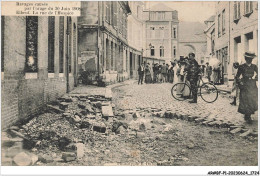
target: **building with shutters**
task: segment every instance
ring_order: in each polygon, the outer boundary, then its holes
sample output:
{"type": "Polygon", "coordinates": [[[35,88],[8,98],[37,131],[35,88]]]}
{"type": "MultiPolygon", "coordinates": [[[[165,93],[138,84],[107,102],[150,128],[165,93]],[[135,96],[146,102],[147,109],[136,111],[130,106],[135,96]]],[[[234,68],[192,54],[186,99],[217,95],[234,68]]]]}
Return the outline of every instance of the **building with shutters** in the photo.
{"type": "Polygon", "coordinates": [[[76,65],[77,61],[77,17],[47,17],[43,16],[39,17],[35,16],[2,16],[1,51],[1,93],[2,97],[1,106],[1,120],[3,129],[21,120],[25,120],[44,109],[47,103],[53,101],[60,96],[73,89],[76,85],[77,69],[76,65]]]}
{"type": "Polygon", "coordinates": [[[79,30],[78,51],[79,63],[78,61],[79,74],[84,71],[86,71],[90,80],[90,82],[94,83],[98,80],[103,80],[107,84],[114,83],[118,81],[122,81],[128,78],[130,73],[129,64],[130,66],[129,55],[129,51],[127,39],[128,35],[127,34],[127,15],[131,12],[129,7],[128,2],[124,1],[81,1],[81,15],[78,19],[79,30]]]}
{"type": "MultiPolygon", "coordinates": [[[[234,77],[233,62],[239,62],[240,64],[245,63],[243,54],[247,51],[254,51],[257,56],[258,50],[258,1],[217,1],[216,4],[216,11],[214,20],[212,23],[212,19],[205,21],[205,23],[209,24],[205,31],[206,36],[210,40],[207,40],[207,52],[213,54],[209,57],[217,57],[221,63],[221,83],[231,86],[234,77]]],[[[258,60],[256,57],[253,61],[253,63],[258,64],[258,60]]]]}
{"type": "Polygon", "coordinates": [[[143,47],[144,53],[143,51],[143,56],[151,59],[155,59],[163,60],[167,63],[175,59],[179,59],[179,27],[178,12],[161,3],[155,5],[148,9],[144,10],[143,15],[143,19],[145,23],[144,28],[145,41],[143,47]]]}

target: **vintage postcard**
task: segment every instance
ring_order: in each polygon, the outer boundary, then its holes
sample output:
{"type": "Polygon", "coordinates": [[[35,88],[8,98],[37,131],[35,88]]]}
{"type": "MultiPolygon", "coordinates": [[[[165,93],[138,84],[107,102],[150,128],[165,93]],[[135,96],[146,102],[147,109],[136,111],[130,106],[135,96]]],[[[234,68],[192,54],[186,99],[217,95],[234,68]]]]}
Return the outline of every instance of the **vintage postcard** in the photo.
{"type": "MultiPolygon", "coordinates": [[[[111,166],[116,169],[120,166],[154,166],[145,174],[150,174],[154,168],[163,169],[158,166],[174,166],[167,169],[167,174],[174,174],[174,167],[179,174],[189,172],[179,166],[253,166],[233,169],[222,169],[210,168],[190,173],[214,175],[259,175],[258,160],[258,1],[45,1],[1,1],[1,166],[61,166],[111,166]]],[[[133,169],[129,169],[123,174],[133,174],[133,169]]]]}

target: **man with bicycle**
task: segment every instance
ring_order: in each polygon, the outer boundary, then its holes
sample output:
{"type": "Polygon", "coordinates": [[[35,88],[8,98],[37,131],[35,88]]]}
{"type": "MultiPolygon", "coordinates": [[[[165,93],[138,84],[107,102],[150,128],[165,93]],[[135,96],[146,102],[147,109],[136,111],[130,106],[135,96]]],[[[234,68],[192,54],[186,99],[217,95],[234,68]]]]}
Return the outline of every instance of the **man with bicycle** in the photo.
{"type": "Polygon", "coordinates": [[[187,79],[190,83],[191,90],[192,94],[192,101],[189,101],[189,103],[197,103],[197,100],[198,82],[200,70],[198,62],[195,59],[195,54],[193,53],[189,53],[189,57],[187,67],[186,66],[185,70],[187,74],[187,79]]]}

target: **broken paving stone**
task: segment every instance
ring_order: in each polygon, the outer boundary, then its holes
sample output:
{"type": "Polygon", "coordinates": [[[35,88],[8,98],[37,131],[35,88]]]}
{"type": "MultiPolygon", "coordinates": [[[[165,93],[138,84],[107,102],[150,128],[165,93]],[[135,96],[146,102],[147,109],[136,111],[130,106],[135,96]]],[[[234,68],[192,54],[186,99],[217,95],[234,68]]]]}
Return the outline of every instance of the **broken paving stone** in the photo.
{"type": "Polygon", "coordinates": [[[59,104],[59,108],[63,110],[67,109],[69,104],[70,103],[62,102],[59,104]]]}
{"type": "Polygon", "coordinates": [[[240,137],[245,137],[251,134],[252,132],[252,130],[250,128],[249,130],[241,134],[240,133],[240,137]]]}
{"type": "Polygon", "coordinates": [[[9,130],[13,130],[18,131],[20,128],[16,126],[13,126],[9,128],[11,129],[9,130]]]}
{"type": "Polygon", "coordinates": [[[146,128],[144,123],[141,123],[139,126],[139,130],[141,131],[145,131],[146,128]]]}
{"type": "Polygon", "coordinates": [[[78,107],[82,109],[85,109],[86,107],[86,105],[82,104],[78,104],[78,107]]]}
{"type": "Polygon", "coordinates": [[[102,106],[102,116],[105,117],[113,117],[114,116],[113,112],[112,107],[111,105],[107,106],[102,106]]]}
{"type": "Polygon", "coordinates": [[[100,132],[101,133],[105,133],[106,131],[106,127],[104,123],[102,122],[96,122],[93,126],[93,131],[100,132]]]}
{"type": "Polygon", "coordinates": [[[134,114],[133,112],[133,118],[140,118],[141,117],[139,112],[135,112],[134,114]]]}
{"type": "Polygon", "coordinates": [[[85,145],[82,143],[78,143],[76,144],[77,154],[77,158],[83,158],[85,151],[85,145]]]}
{"type": "Polygon", "coordinates": [[[14,163],[18,166],[27,166],[31,165],[31,161],[32,163],[30,155],[26,154],[28,153],[22,152],[18,154],[13,158],[14,163]]]}
{"type": "Polygon", "coordinates": [[[72,152],[63,152],[62,155],[62,159],[66,162],[68,162],[76,160],[76,154],[72,152]]]}
{"type": "Polygon", "coordinates": [[[81,118],[77,115],[75,115],[73,119],[75,123],[77,123],[81,122],[81,118]]]}
{"type": "Polygon", "coordinates": [[[50,163],[54,161],[52,157],[52,156],[45,154],[41,155],[38,156],[40,162],[41,161],[43,163],[50,163]]]}
{"type": "Polygon", "coordinates": [[[88,121],[87,120],[83,120],[81,123],[80,128],[90,128],[91,127],[91,123],[88,121]]]}
{"type": "Polygon", "coordinates": [[[120,128],[116,128],[118,129],[114,132],[117,134],[122,134],[126,132],[126,129],[122,126],[118,127],[120,128]]]}
{"type": "Polygon", "coordinates": [[[236,128],[232,130],[231,129],[230,133],[234,134],[239,132],[242,131],[242,128],[236,128]]]}

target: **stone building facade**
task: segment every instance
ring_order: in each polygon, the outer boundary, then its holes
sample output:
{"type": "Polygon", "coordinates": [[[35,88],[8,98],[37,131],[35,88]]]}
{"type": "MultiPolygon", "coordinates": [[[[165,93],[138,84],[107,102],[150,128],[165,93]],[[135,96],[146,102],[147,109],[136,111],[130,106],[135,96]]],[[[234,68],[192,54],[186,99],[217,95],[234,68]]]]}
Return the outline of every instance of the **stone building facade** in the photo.
{"type": "MultiPolygon", "coordinates": [[[[215,31],[214,40],[208,40],[207,46],[207,50],[214,50],[214,55],[213,56],[218,58],[222,64],[222,83],[227,85],[231,85],[234,77],[233,62],[239,62],[240,64],[245,62],[243,54],[247,51],[254,51],[257,56],[258,50],[258,1],[220,1],[216,3],[216,10],[214,24],[211,28],[205,30],[206,35],[209,36],[210,31],[215,31]]],[[[256,64],[258,64],[258,60],[257,58],[252,61],[256,64]]]]}
{"type": "Polygon", "coordinates": [[[178,12],[166,6],[162,3],[159,3],[149,9],[143,11],[143,19],[145,22],[144,30],[145,40],[143,48],[144,52],[143,53],[144,57],[151,58],[151,59],[155,58],[163,60],[167,63],[175,59],[179,59],[179,27],[178,12]]]}
{"type": "Polygon", "coordinates": [[[144,33],[143,29],[144,25],[143,16],[144,2],[140,1],[129,1],[129,5],[131,10],[131,15],[129,15],[127,19],[128,21],[128,35],[129,55],[129,59],[130,63],[129,67],[130,71],[129,74],[130,78],[135,78],[139,77],[137,72],[138,68],[143,61],[142,53],[143,51],[144,33]]]}
{"type": "Polygon", "coordinates": [[[122,1],[92,1],[81,2],[81,15],[78,19],[79,29],[79,40],[78,47],[79,65],[79,70],[83,71],[87,71],[93,81],[101,79],[107,83],[105,84],[110,84],[118,81],[122,81],[128,78],[130,73],[129,65],[130,65],[129,55],[129,50],[127,40],[127,17],[130,12],[128,2],[122,1]]]}
{"type": "Polygon", "coordinates": [[[53,101],[58,97],[73,89],[76,84],[77,70],[76,64],[77,62],[77,17],[38,17],[32,16],[28,17],[24,16],[2,16],[2,25],[1,66],[2,75],[1,80],[1,122],[3,129],[19,121],[27,120],[31,116],[46,108],[46,103],[53,101]]]}

